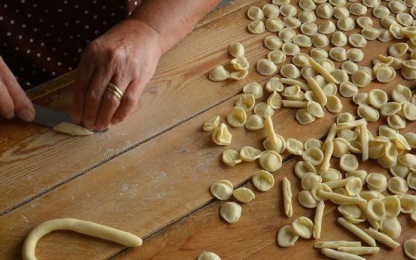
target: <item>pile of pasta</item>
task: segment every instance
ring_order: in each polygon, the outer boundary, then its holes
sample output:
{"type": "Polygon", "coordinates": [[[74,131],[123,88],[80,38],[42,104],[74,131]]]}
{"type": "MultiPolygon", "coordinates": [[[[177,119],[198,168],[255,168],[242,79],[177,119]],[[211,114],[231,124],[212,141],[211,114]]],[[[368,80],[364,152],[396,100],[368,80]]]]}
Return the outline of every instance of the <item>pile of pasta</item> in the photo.
{"type": "MultiPolygon", "coordinates": [[[[401,233],[401,225],[397,218],[400,213],[409,214],[412,220],[416,222],[416,195],[408,194],[409,188],[416,190],[416,156],[410,152],[416,148],[416,133],[410,132],[402,135],[399,131],[405,128],[408,121],[416,121],[416,97],[408,87],[397,83],[390,95],[381,89],[372,89],[366,92],[358,90],[369,86],[371,82],[390,83],[397,77],[396,70],[406,80],[416,80],[416,0],[392,0],[384,4],[379,0],[364,0],[347,4],[345,0],[300,0],[298,4],[300,9],[290,4],[290,0],[272,0],[271,4],[258,7],[253,6],[248,9],[247,16],[251,21],[246,28],[250,33],[259,34],[267,31],[276,34],[265,37],[264,45],[269,51],[266,58],[260,59],[256,65],[256,72],[269,78],[263,86],[255,82],[247,83],[234,106],[225,117],[226,123],[220,123],[221,118],[217,115],[205,123],[202,129],[212,132],[212,140],[219,145],[230,145],[233,137],[227,126],[255,131],[264,129],[267,137],[263,144],[264,151],[246,145],[239,151],[229,149],[222,152],[222,161],[229,166],[258,160],[262,169],[254,173],[252,180],[253,186],[260,191],[267,191],[274,186],[273,173],[282,167],[282,153],[287,152],[303,159],[296,164],[294,171],[300,180],[302,189],[297,195],[297,202],[305,208],[314,208],[316,212],[313,220],[303,216],[297,218],[279,230],[276,243],[282,247],[293,247],[298,239],[320,238],[324,208],[328,201],[339,205],[338,210],[342,216],[337,221],[369,246],[362,246],[360,241],[327,241],[315,243],[314,247],[320,249],[326,256],[336,259],[364,259],[360,255],[379,253],[376,241],[395,249],[400,245],[395,241],[401,233]],[[304,142],[291,138],[286,139],[274,131],[272,117],[275,111],[284,107],[298,109],[295,117],[300,125],[309,124],[325,116],[325,110],[337,114],[336,121],[329,130],[324,140],[310,138],[304,142]],[[366,42],[375,40],[385,43],[395,40],[387,49],[388,57],[380,54],[373,59],[371,67],[357,65],[364,59],[366,42]],[[376,172],[368,173],[360,168],[360,162],[375,160],[380,166],[390,170],[392,178],[376,172]],[[357,117],[348,112],[342,113],[343,106],[338,94],[349,99],[357,105],[357,117]],[[375,137],[367,128],[368,124],[378,121],[381,116],[386,117],[387,124],[381,125],[375,137]],[[371,227],[362,230],[357,224],[367,222],[371,227]],[[268,93],[267,102],[256,102],[268,93]],[[383,28],[374,27],[374,20],[378,20],[383,28]],[[370,7],[372,11],[373,19],[366,15],[370,7]],[[350,32],[357,26],[362,29],[358,32],[350,32]],[[382,195],[387,189],[392,195],[382,195]],[[324,20],[317,25],[317,17],[324,20]],[[309,53],[302,53],[302,49],[308,49],[309,53]],[[335,157],[338,165],[332,166],[335,157]],[[285,63],[290,56],[291,63],[285,63]]],[[[211,186],[212,195],[221,200],[229,200],[233,195],[237,202],[248,203],[255,198],[254,192],[246,188],[233,189],[233,185],[227,180],[220,180],[211,186]]],[[[225,202],[219,211],[222,218],[230,223],[235,223],[241,217],[242,207],[236,202],[225,202]]],[[[291,182],[284,176],[282,186],[285,213],[289,219],[293,215],[291,182]]],[[[220,64],[210,72],[209,78],[217,82],[230,78],[230,73],[220,64]]],[[[416,240],[409,240],[403,246],[406,253],[411,259],[416,259],[416,240]]],[[[229,52],[234,58],[244,56],[244,45],[234,42],[229,48],[229,52]]],[[[242,67],[234,64],[249,62],[233,60],[234,70],[242,67]]]]}

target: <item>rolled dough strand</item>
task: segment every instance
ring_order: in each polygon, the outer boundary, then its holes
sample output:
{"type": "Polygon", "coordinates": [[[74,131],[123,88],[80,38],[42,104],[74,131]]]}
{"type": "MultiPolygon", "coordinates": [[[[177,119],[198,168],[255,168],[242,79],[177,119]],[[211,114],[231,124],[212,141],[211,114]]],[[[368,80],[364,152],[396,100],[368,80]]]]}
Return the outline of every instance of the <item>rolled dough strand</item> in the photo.
{"type": "Polygon", "coordinates": [[[71,218],[66,218],[64,219],[56,219],[47,221],[35,227],[28,235],[23,244],[22,253],[23,260],[36,260],[35,249],[38,241],[44,236],[52,231],[61,230],[71,230],[83,234],[111,241],[130,247],[137,247],[142,245],[142,240],[138,237],[130,233],[95,223],[71,218]]]}

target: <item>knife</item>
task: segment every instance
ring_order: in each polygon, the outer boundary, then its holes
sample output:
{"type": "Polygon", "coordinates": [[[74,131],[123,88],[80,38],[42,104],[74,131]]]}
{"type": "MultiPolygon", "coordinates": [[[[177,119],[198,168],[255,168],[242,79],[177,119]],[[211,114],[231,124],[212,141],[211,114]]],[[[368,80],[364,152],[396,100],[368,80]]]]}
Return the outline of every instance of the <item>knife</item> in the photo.
{"type": "MultiPolygon", "coordinates": [[[[35,112],[36,110],[36,115],[34,121],[35,122],[39,124],[51,127],[53,127],[62,122],[67,122],[72,123],[72,121],[69,115],[38,105],[34,104],[35,112]]],[[[104,132],[108,131],[108,128],[105,129],[101,131],[95,130],[92,131],[95,132],[104,132]]]]}

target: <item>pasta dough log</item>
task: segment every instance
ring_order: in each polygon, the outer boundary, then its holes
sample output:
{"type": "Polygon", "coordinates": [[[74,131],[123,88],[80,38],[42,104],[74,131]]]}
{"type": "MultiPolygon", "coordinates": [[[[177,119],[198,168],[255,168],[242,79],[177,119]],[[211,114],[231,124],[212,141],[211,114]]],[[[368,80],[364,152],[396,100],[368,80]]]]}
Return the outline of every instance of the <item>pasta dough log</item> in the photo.
{"type": "Polygon", "coordinates": [[[72,123],[66,122],[62,122],[58,124],[53,128],[53,129],[58,132],[68,134],[74,136],[92,135],[95,134],[91,131],[83,127],[72,123]]]}
{"type": "Polygon", "coordinates": [[[115,242],[130,247],[137,247],[142,245],[142,239],[130,233],[95,223],[71,218],[65,218],[63,219],[55,219],[44,222],[33,229],[25,239],[22,250],[22,256],[24,260],[36,260],[35,253],[35,249],[38,241],[44,236],[52,231],[61,230],[71,230],[83,234],[115,242]]]}

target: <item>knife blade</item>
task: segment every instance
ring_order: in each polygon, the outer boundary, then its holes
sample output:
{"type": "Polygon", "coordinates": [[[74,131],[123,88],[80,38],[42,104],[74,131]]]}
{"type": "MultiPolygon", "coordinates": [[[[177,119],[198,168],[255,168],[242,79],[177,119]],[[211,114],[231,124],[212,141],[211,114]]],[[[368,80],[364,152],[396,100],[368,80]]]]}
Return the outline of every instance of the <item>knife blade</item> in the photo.
{"type": "MultiPolygon", "coordinates": [[[[72,123],[72,121],[69,115],[38,105],[34,104],[35,112],[36,110],[36,115],[34,121],[35,122],[39,124],[51,127],[53,127],[62,122],[67,122],[72,123]]],[[[107,128],[101,131],[93,130],[93,132],[105,132],[109,129],[107,128]]]]}

